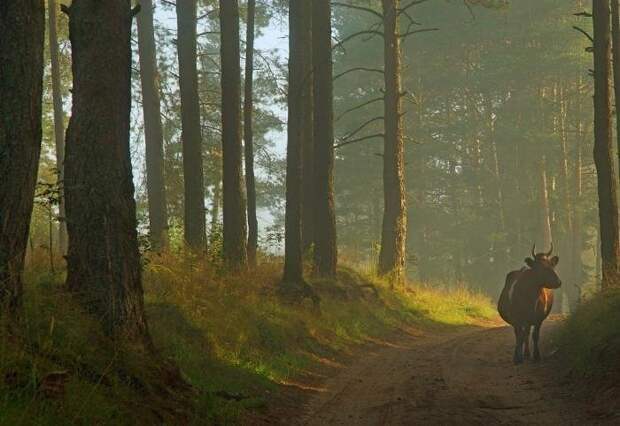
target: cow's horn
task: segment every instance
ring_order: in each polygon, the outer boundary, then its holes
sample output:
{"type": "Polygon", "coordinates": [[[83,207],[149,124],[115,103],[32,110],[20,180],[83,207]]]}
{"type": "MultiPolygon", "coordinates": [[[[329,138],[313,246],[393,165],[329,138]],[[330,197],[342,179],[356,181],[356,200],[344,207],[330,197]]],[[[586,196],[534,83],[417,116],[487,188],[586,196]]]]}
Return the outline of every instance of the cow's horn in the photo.
{"type": "Polygon", "coordinates": [[[547,257],[551,255],[553,252],[554,247],[552,242],[551,241],[550,250],[547,254],[546,252],[546,255],[547,257]]]}
{"type": "Polygon", "coordinates": [[[532,257],[532,258],[536,258],[535,249],[536,247],[534,242],[531,253],[532,257]]]}

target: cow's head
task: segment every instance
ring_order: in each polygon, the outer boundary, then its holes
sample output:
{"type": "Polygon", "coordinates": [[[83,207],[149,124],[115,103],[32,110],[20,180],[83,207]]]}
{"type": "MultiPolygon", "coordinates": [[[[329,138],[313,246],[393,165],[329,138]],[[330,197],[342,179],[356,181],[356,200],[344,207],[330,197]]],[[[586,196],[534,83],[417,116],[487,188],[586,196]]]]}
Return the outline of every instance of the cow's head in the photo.
{"type": "Polygon", "coordinates": [[[559,256],[550,257],[553,251],[553,244],[551,244],[551,248],[549,252],[545,253],[535,253],[535,243],[532,249],[532,257],[525,258],[525,262],[535,274],[536,279],[536,283],[542,287],[553,289],[558,289],[561,285],[561,281],[554,268],[559,262],[559,256]]]}

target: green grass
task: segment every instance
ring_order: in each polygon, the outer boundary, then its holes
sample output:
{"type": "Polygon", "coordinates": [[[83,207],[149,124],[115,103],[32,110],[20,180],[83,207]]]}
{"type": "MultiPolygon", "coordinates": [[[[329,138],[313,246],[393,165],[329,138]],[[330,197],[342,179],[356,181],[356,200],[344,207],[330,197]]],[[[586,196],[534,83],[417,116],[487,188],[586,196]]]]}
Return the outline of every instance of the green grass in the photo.
{"type": "Polygon", "coordinates": [[[558,334],[559,352],[566,365],[572,374],[590,379],[596,382],[605,382],[611,378],[616,379],[620,373],[620,321],[620,289],[614,289],[597,294],[579,306],[575,313],[570,316],[558,334]]]}
{"type": "MultiPolygon", "coordinates": [[[[144,273],[146,306],[152,337],[163,358],[175,362],[194,389],[189,420],[194,424],[234,424],[246,410],[263,410],[280,385],[295,379],[319,365],[317,359],[337,359],[358,345],[386,335],[400,327],[412,326],[424,329],[441,329],[472,325],[495,315],[487,299],[463,289],[445,290],[415,286],[393,290],[383,281],[350,268],[341,268],[337,282],[315,281],[310,283],[321,298],[320,310],[310,303],[292,304],[282,302],[276,292],[282,266],[277,262],[264,263],[255,271],[233,275],[225,274],[197,259],[170,256],[149,258],[144,273]]],[[[27,273],[23,332],[19,338],[3,336],[0,341],[0,424],[62,425],[67,424],[147,424],[174,422],[176,406],[161,391],[161,371],[142,354],[117,345],[101,334],[96,320],[88,316],[62,289],[63,275],[34,270],[27,273]],[[66,370],[69,376],[64,395],[56,399],[45,399],[38,390],[47,373],[66,370]]]]}

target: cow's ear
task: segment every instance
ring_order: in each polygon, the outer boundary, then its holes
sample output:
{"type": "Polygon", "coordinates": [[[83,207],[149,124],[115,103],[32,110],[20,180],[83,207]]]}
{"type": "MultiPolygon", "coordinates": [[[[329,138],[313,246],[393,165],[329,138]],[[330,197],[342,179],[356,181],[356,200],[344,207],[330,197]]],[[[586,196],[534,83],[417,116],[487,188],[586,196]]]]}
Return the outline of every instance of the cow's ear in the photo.
{"type": "Polygon", "coordinates": [[[534,268],[535,264],[535,263],[534,259],[528,257],[528,258],[525,259],[525,263],[531,268],[534,268]]]}
{"type": "Polygon", "coordinates": [[[554,268],[559,262],[559,257],[557,256],[553,256],[555,257],[552,257],[550,261],[554,268]]]}

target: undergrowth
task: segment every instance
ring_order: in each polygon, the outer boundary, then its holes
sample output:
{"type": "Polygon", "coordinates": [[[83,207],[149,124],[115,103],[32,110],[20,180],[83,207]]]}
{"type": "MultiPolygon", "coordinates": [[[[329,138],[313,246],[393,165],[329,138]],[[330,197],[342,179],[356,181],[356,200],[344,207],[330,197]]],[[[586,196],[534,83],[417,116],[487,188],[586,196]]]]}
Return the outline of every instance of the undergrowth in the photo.
{"type": "Polygon", "coordinates": [[[599,293],[583,303],[577,308],[576,312],[569,317],[559,333],[559,352],[567,367],[573,375],[582,378],[587,378],[597,382],[606,382],[608,378],[617,378],[620,374],[620,315],[620,288],[599,293]]]}
{"type": "MultiPolygon", "coordinates": [[[[322,300],[319,309],[309,302],[297,304],[283,303],[276,293],[282,268],[278,260],[265,262],[251,272],[228,274],[194,257],[167,255],[147,258],[144,275],[146,307],[151,334],[162,358],[177,364],[192,389],[193,408],[186,419],[193,424],[234,424],[247,410],[264,410],[271,396],[279,392],[279,386],[316,367],[318,359],[338,357],[360,344],[406,326],[430,330],[471,325],[495,315],[486,297],[470,293],[464,288],[445,290],[415,286],[392,290],[381,279],[342,267],[335,282],[320,280],[309,282],[322,300]]],[[[46,272],[45,268],[33,268],[26,274],[25,305],[21,328],[17,335],[0,336],[0,424],[12,425],[119,424],[147,424],[172,423],[178,414],[168,395],[160,395],[161,371],[154,367],[145,355],[117,345],[102,335],[96,320],[86,315],[62,288],[63,274],[46,272]],[[64,382],[50,391],[45,386],[58,375],[64,382]]]]}

